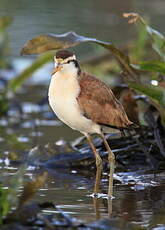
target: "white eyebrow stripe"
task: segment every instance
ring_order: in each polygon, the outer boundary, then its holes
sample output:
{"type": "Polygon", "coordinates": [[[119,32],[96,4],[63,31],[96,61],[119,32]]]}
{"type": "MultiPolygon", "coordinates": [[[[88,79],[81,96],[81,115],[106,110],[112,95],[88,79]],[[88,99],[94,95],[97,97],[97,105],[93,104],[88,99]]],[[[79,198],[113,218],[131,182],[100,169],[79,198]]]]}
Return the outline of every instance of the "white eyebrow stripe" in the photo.
{"type": "Polygon", "coordinates": [[[62,61],[57,61],[61,59],[59,58],[58,60],[55,56],[54,58],[54,61],[57,63],[62,63],[60,64],[65,63],[67,63],[69,61],[76,60],[76,56],[74,55],[72,56],[71,56],[67,58],[62,61]]]}

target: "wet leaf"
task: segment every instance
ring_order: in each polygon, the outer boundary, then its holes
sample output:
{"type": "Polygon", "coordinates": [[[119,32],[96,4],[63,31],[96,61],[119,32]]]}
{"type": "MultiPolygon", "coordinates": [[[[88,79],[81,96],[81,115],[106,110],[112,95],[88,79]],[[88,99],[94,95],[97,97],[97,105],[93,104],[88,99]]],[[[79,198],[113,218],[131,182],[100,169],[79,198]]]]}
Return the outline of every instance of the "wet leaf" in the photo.
{"type": "Polygon", "coordinates": [[[86,42],[90,42],[98,44],[112,52],[112,53],[117,59],[123,68],[125,72],[127,72],[130,76],[136,80],[137,72],[130,64],[130,62],[128,56],[114,46],[112,43],[98,40],[94,38],[91,38],[79,35],[74,32],[66,32],[68,33],[60,34],[44,34],[36,37],[26,43],[22,49],[21,54],[39,54],[49,50],[55,50],[69,48],[80,44],[86,42]]]}
{"type": "Polygon", "coordinates": [[[42,173],[44,174],[38,175],[36,176],[35,180],[31,181],[26,183],[24,187],[23,192],[19,200],[19,207],[20,207],[29,201],[35,194],[38,190],[39,189],[43,186],[46,180],[47,176],[47,172],[42,173]]]}
{"type": "Polygon", "coordinates": [[[165,62],[163,62],[155,60],[156,61],[147,61],[141,62],[137,65],[133,65],[135,69],[136,68],[142,70],[157,72],[164,74],[165,74],[165,62]]]}

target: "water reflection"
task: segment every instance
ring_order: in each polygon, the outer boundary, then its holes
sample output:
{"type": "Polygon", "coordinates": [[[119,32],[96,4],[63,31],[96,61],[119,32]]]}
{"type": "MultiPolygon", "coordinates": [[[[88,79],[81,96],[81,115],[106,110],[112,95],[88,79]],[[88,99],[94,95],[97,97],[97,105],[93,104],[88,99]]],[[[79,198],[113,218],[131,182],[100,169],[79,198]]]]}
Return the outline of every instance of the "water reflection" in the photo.
{"type": "MultiPolygon", "coordinates": [[[[25,175],[28,178],[32,178],[37,173],[48,171],[48,175],[45,186],[40,189],[33,199],[35,201],[41,204],[45,202],[52,202],[65,213],[77,218],[86,222],[91,222],[97,219],[110,217],[112,219],[117,217],[130,222],[139,224],[143,226],[146,226],[153,221],[154,216],[158,214],[164,206],[165,196],[164,176],[165,176],[164,172],[155,172],[155,178],[151,172],[140,171],[127,173],[123,172],[118,173],[114,178],[120,178],[115,180],[114,193],[115,199],[111,200],[100,198],[98,199],[90,196],[93,192],[95,176],[95,170],[73,170],[69,168],[59,168],[51,167],[43,164],[39,171],[37,170],[35,166],[29,166],[25,175]],[[133,187],[140,181],[143,183],[148,183],[148,180],[152,182],[142,190],[135,190],[133,187]],[[155,186],[151,186],[153,182],[155,182],[155,186]],[[126,178],[133,179],[127,181],[126,178]]],[[[1,162],[1,173],[3,173],[2,180],[4,187],[8,187],[9,178],[14,175],[17,169],[16,164],[6,161],[7,157],[1,162]]],[[[101,189],[100,193],[106,193],[108,185],[107,180],[107,175],[104,174],[103,177],[101,189]]],[[[45,214],[57,212],[52,208],[43,210],[45,214]]]]}
{"type": "MultiPolygon", "coordinates": [[[[150,15],[152,19],[152,24],[163,32],[165,1],[145,1],[141,0],[137,1],[130,0],[124,1],[94,0],[88,1],[79,1],[75,0],[67,1],[62,0],[58,1],[50,0],[49,5],[47,0],[39,1],[1,0],[0,5],[0,14],[14,15],[14,22],[10,29],[11,37],[11,45],[14,56],[19,56],[19,51],[26,40],[31,38],[36,35],[49,32],[62,33],[70,30],[74,30],[78,33],[88,36],[98,37],[100,39],[119,41],[120,44],[129,38],[133,37],[132,28],[121,17],[121,12],[140,9],[150,15]]],[[[118,173],[116,179],[114,188],[115,198],[112,202],[102,198],[98,199],[89,197],[93,193],[94,179],[94,172],[85,172],[73,170],[56,170],[48,168],[49,176],[45,187],[41,189],[34,199],[41,203],[45,201],[53,201],[61,209],[65,212],[86,222],[90,222],[100,218],[107,218],[109,211],[111,217],[122,217],[124,220],[140,224],[144,226],[151,222],[155,214],[159,213],[164,205],[165,198],[164,173],[157,173],[155,178],[152,173],[145,174],[145,171],[141,174],[129,172],[130,173],[118,173]]],[[[48,143],[55,143],[59,147],[63,137],[66,142],[73,140],[80,135],[78,132],[72,131],[67,127],[62,125],[52,114],[45,99],[45,104],[39,103],[41,98],[46,94],[46,88],[42,86],[35,87],[35,90],[32,85],[17,95],[16,100],[18,103],[8,112],[8,118],[0,119],[1,133],[0,141],[1,145],[1,151],[0,168],[5,177],[0,180],[4,183],[5,189],[8,187],[8,179],[17,171],[17,165],[10,165],[10,158],[15,159],[14,151],[22,156],[28,150],[37,145],[43,146],[48,143]]],[[[89,55],[96,49],[92,46],[82,45],[82,48],[78,48],[82,55],[89,55]]],[[[35,166],[30,166],[25,176],[31,178],[34,174],[35,166]]],[[[107,179],[102,178],[102,194],[107,190],[107,179]]],[[[42,73],[44,81],[48,82],[47,78],[48,73],[46,70],[46,75],[42,73]]],[[[35,79],[38,85],[37,79],[41,80],[41,76],[39,72],[35,79]]],[[[51,213],[55,210],[44,210],[45,213],[51,213]]],[[[17,71],[20,67],[20,63],[16,61],[17,71]]],[[[48,66],[49,70],[52,67],[48,66]]]]}
{"type": "MultiPolygon", "coordinates": [[[[56,175],[55,170],[49,170],[49,177],[46,186],[47,190],[40,190],[39,196],[36,197],[37,201],[42,201],[54,200],[55,204],[63,211],[70,214],[72,217],[76,217],[82,220],[89,222],[94,221],[95,219],[112,217],[122,217],[126,221],[133,222],[144,226],[148,224],[152,219],[155,214],[163,207],[165,198],[164,193],[164,186],[151,187],[140,192],[138,191],[136,192],[131,189],[129,185],[119,185],[114,188],[115,199],[112,200],[91,198],[89,195],[93,192],[94,181],[94,177],[92,178],[82,176],[78,173],[73,175],[67,171],[65,174],[58,171],[56,175]],[[156,197],[154,193],[158,195],[156,197]]],[[[102,192],[107,191],[107,184],[102,185],[102,192]]],[[[148,173],[145,175],[149,177],[148,173]]]]}
{"type": "MultiPolygon", "coordinates": [[[[27,89],[17,95],[16,99],[19,105],[24,105],[24,111],[21,112],[17,106],[12,108],[8,119],[1,119],[1,158],[0,162],[1,166],[1,172],[5,175],[2,177],[4,186],[8,186],[8,178],[15,173],[20,159],[26,159],[27,150],[31,149],[30,153],[32,160],[28,159],[29,167],[25,177],[33,177],[36,167],[42,163],[42,170],[48,171],[49,175],[46,185],[39,192],[35,197],[34,200],[40,203],[47,201],[54,201],[55,204],[66,213],[70,213],[72,217],[76,217],[86,222],[90,222],[100,218],[115,217],[121,217],[126,221],[135,222],[142,225],[147,225],[152,219],[155,214],[163,207],[165,199],[164,172],[157,172],[154,177],[153,172],[138,171],[140,172],[119,172],[114,175],[115,182],[114,191],[115,200],[109,201],[102,198],[96,199],[89,196],[92,194],[95,180],[95,170],[89,170],[71,169],[68,167],[60,169],[52,162],[51,157],[57,152],[66,152],[71,151],[71,147],[67,142],[74,139],[80,133],[75,133],[65,126],[58,122],[51,112],[47,104],[38,103],[43,96],[44,86],[35,86],[35,94],[30,94],[33,90],[33,86],[29,86],[27,95],[27,89]],[[45,166],[46,159],[51,159],[45,166]],[[60,140],[60,135],[65,138],[60,140]],[[30,149],[37,145],[41,146],[30,149]],[[11,112],[14,108],[15,113],[11,112]]],[[[107,192],[108,180],[107,174],[103,172],[103,177],[101,181],[101,189],[100,193],[104,194],[107,192]]],[[[55,210],[51,209],[44,212],[45,214],[55,210]]],[[[78,151],[76,148],[74,151],[78,151]]],[[[84,146],[84,151],[86,151],[84,146]]]]}

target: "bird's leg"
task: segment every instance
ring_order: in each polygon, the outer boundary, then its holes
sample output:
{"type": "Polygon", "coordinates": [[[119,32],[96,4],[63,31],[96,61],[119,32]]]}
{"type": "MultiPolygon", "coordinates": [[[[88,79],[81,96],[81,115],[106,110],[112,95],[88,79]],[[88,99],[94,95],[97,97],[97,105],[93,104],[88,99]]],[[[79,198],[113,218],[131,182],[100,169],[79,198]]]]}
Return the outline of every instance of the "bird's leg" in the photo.
{"type": "Polygon", "coordinates": [[[85,134],[86,137],[93,152],[95,157],[96,163],[96,177],[94,189],[94,194],[97,194],[99,191],[100,183],[101,179],[102,167],[102,160],[93,143],[92,140],[91,136],[87,134],[85,134]]]}
{"type": "Polygon", "coordinates": [[[108,199],[108,212],[109,218],[111,218],[112,212],[112,199],[108,199]]]}
{"type": "Polygon", "coordinates": [[[95,214],[96,220],[99,220],[101,216],[100,215],[100,205],[101,199],[96,198],[98,197],[93,197],[93,199],[95,214]]]}
{"type": "Polygon", "coordinates": [[[108,152],[108,159],[110,166],[109,182],[108,192],[108,196],[112,198],[113,194],[113,177],[115,166],[115,157],[111,149],[110,148],[108,143],[103,133],[102,132],[101,136],[103,140],[105,146],[108,152]]]}

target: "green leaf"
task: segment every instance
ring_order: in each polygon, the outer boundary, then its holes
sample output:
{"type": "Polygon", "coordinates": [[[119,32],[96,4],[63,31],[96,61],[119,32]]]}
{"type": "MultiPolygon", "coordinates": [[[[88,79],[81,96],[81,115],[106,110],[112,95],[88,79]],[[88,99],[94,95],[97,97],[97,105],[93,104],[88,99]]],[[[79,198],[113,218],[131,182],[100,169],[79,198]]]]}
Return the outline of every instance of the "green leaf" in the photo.
{"type": "Polygon", "coordinates": [[[165,59],[165,38],[161,33],[149,26],[150,25],[145,24],[146,28],[146,29],[148,33],[152,39],[153,40],[153,44],[152,46],[155,51],[163,58],[164,61],[165,59]]]}
{"type": "Polygon", "coordinates": [[[164,88],[158,87],[159,86],[148,85],[144,85],[136,83],[131,82],[130,81],[129,86],[132,88],[149,97],[154,100],[158,101],[162,106],[165,106],[165,92],[164,88]]]}
{"type": "Polygon", "coordinates": [[[60,34],[44,34],[36,37],[26,43],[22,49],[21,54],[39,54],[49,50],[53,50],[64,49],[72,47],[80,44],[86,42],[93,42],[101,45],[105,47],[112,47],[113,45],[109,42],[100,41],[94,38],[90,38],[76,34],[75,32],[66,32],[68,33],[60,34]]]}
{"type": "Polygon", "coordinates": [[[12,20],[10,17],[0,17],[0,68],[7,68],[8,66],[8,62],[6,58],[6,57],[9,53],[10,49],[9,48],[8,39],[7,28],[10,24],[12,20]]]}
{"type": "Polygon", "coordinates": [[[160,73],[165,74],[165,62],[163,62],[155,60],[156,61],[147,61],[141,62],[137,65],[133,65],[135,69],[136,68],[142,70],[154,72],[156,72],[160,73]]]}
{"type": "Polygon", "coordinates": [[[7,96],[5,92],[0,92],[0,117],[7,114],[7,112],[9,108],[9,106],[7,96]]]}
{"type": "Polygon", "coordinates": [[[157,52],[162,59],[165,60],[165,37],[158,31],[154,29],[150,26],[148,24],[138,13],[134,13],[130,12],[132,13],[125,13],[122,15],[126,18],[129,18],[129,23],[134,23],[139,21],[144,27],[148,34],[152,40],[152,45],[153,49],[157,52]]]}
{"type": "Polygon", "coordinates": [[[20,87],[24,82],[27,79],[37,70],[44,65],[52,60],[53,56],[53,53],[52,52],[48,52],[38,57],[33,63],[17,76],[13,79],[10,80],[8,86],[8,88],[14,91],[20,87]]]}
{"type": "Polygon", "coordinates": [[[137,80],[136,75],[137,77],[137,72],[130,64],[130,62],[128,56],[115,47],[112,43],[98,40],[94,38],[91,38],[79,35],[74,32],[66,32],[68,33],[60,34],[44,34],[36,37],[26,43],[22,49],[21,54],[39,54],[49,50],[53,50],[64,49],[72,47],[81,44],[85,42],[90,42],[95,43],[107,49],[112,52],[112,53],[117,59],[128,76],[129,76],[135,80],[137,80]]]}
{"type": "Polygon", "coordinates": [[[0,226],[2,223],[3,217],[5,217],[8,213],[10,209],[10,206],[7,198],[8,196],[8,191],[4,190],[1,184],[0,186],[0,226]]]}
{"type": "Polygon", "coordinates": [[[158,86],[148,85],[144,85],[131,82],[129,82],[128,85],[133,89],[145,95],[150,98],[151,101],[153,105],[157,108],[160,113],[161,119],[162,119],[162,123],[165,124],[165,92],[164,88],[158,86]]]}
{"type": "Polygon", "coordinates": [[[146,52],[145,48],[148,36],[147,32],[144,27],[144,25],[143,27],[140,23],[137,28],[137,40],[136,38],[135,43],[132,50],[132,54],[131,54],[135,60],[139,60],[143,58],[144,57],[146,52]]]}
{"type": "Polygon", "coordinates": [[[21,166],[17,172],[16,171],[15,175],[10,178],[8,182],[9,186],[10,187],[6,190],[4,190],[2,185],[0,185],[0,224],[1,226],[4,217],[6,217],[9,212],[12,206],[13,207],[18,207],[19,203],[18,193],[20,188],[23,184],[23,181],[24,175],[26,171],[26,166],[21,166]]]}

